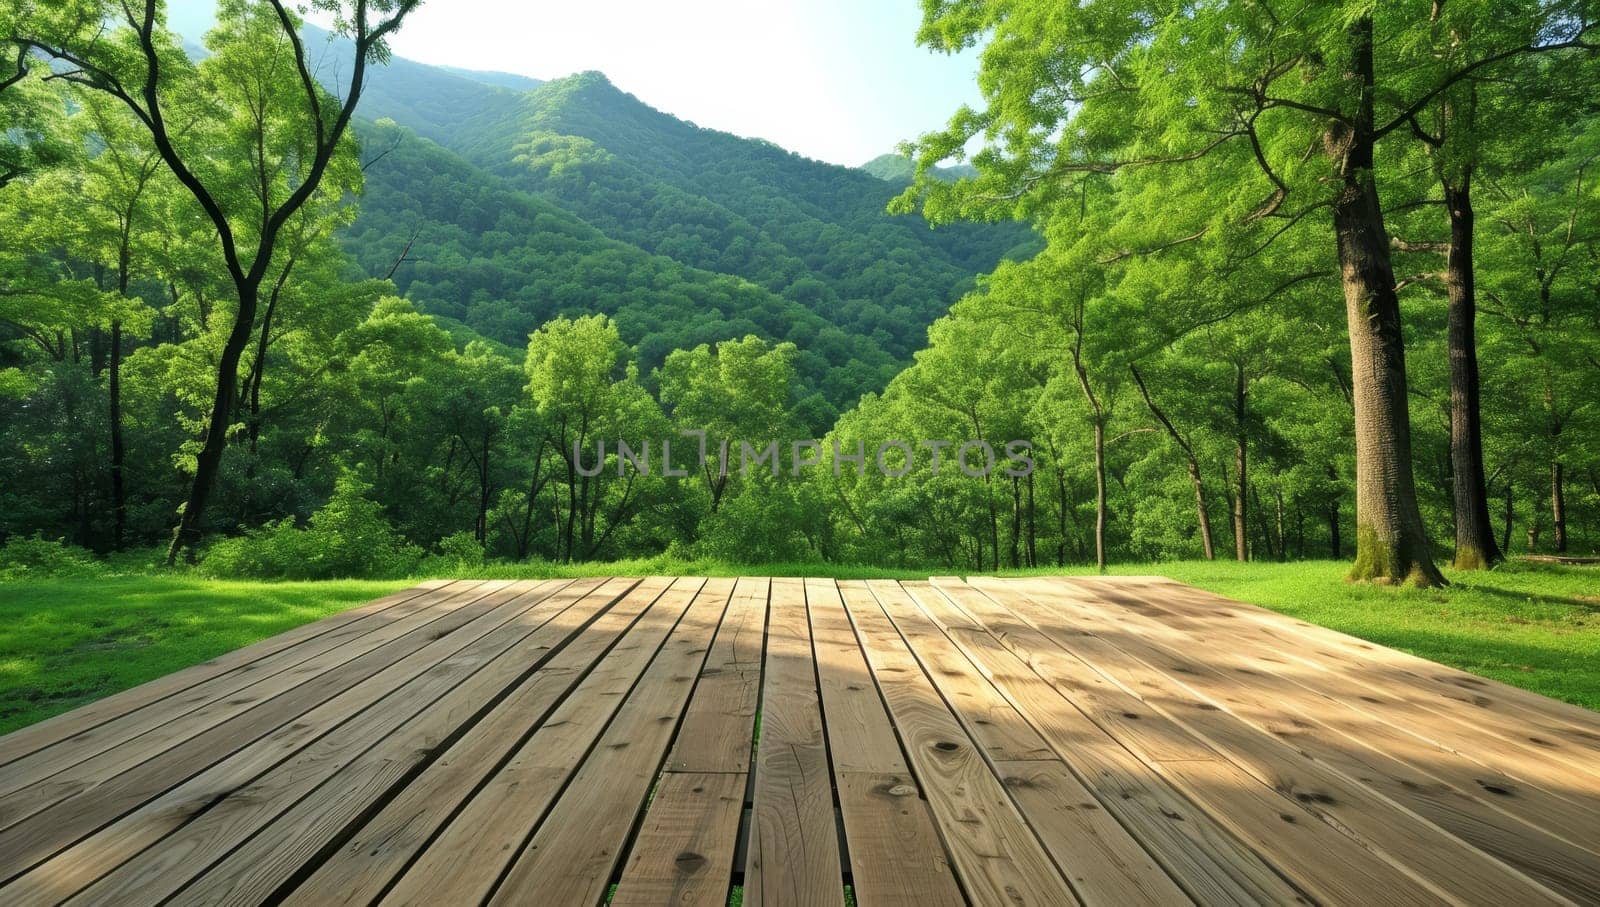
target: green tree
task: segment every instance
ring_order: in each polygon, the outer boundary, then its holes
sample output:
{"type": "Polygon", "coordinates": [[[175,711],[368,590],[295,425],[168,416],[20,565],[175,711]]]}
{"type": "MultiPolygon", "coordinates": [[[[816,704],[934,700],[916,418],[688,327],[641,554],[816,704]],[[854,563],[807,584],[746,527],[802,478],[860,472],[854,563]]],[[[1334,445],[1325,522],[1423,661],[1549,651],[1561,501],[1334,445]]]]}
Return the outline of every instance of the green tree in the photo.
{"type": "Polygon", "coordinates": [[[1012,212],[1039,213],[1102,174],[1149,168],[1173,169],[1165,204],[1215,213],[1196,231],[1177,220],[1160,247],[1199,241],[1241,242],[1242,249],[1261,249],[1294,224],[1314,215],[1329,217],[1335,234],[1351,350],[1357,457],[1358,550],[1354,578],[1440,585],[1416,499],[1401,319],[1376,171],[1378,141],[1407,132],[1415,116],[1460,82],[1523,53],[1587,46],[1594,15],[1585,4],[1542,4],[1502,16],[1493,34],[1473,34],[1466,54],[1436,54],[1435,48],[1458,38],[1456,3],[1430,21],[1425,4],[1319,3],[1284,21],[1269,7],[1243,4],[1085,3],[1067,6],[948,0],[925,0],[921,41],[951,51],[986,40],[980,79],[986,106],[958,111],[946,132],[924,137],[918,145],[918,183],[902,203],[920,197],[934,219],[1012,212]],[[990,142],[974,159],[983,176],[951,185],[933,178],[931,169],[980,135],[990,142]]]}
{"type": "Polygon", "coordinates": [[[84,90],[103,93],[123,103],[147,129],[163,162],[201,207],[213,225],[237,304],[217,366],[216,386],[190,488],[168,556],[169,563],[198,539],[205,507],[217,477],[234,410],[240,360],[253,336],[263,283],[273,265],[277,244],[286,224],[318,192],[324,176],[339,155],[351,155],[346,133],[365,84],[368,64],[386,58],[386,41],[420,0],[357,0],[348,7],[337,0],[319,0],[318,7],[336,15],[354,44],[349,85],[342,101],[318,85],[299,37],[299,19],[280,1],[225,0],[218,8],[219,28],[206,38],[212,55],[195,67],[163,27],[160,0],[118,6],[94,0],[56,4],[22,3],[6,37],[11,44],[36,49],[68,67],[61,79],[84,90]]]}

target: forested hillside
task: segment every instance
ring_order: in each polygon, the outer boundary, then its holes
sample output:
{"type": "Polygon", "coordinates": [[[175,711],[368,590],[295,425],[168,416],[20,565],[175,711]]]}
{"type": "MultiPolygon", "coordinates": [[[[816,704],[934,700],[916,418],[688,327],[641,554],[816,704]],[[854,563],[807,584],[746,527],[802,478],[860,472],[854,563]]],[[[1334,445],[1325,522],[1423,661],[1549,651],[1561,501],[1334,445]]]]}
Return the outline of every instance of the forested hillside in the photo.
{"type": "MultiPolygon", "coordinates": [[[[892,216],[884,210],[895,189],[861,172],[806,159],[766,143],[701,128],[652,109],[593,71],[540,84],[395,60],[376,73],[361,108],[368,156],[366,197],[349,248],[372,276],[388,276],[426,311],[464,322],[489,338],[520,347],[531,330],[555,313],[617,313],[624,339],[641,347],[647,372],[671,349],[756,333],[768,339],[793,341],[802,353],[801,376],[832,411],[881,386],[925,341],[925,328],[1003,256],[1026,257],[1038,245],[1022,224],[953,225],[934,231],[918,216],[892,216]],[[552,203],[570,215],[548,238],[525,215],[527,196],[552,203]],[[483,218],[502,198],[517,199],[491,223],[483,218]],[[420,149],[406,148],[411,133],[433,141],[420,149]],[[582,238],[569,229],[579,221],[595,229],[582,238]]],[[[307,27],[307,44],[329,55],[347,54],[348,42],[307,27]]]]}
{"type": "Polygon", "coordinates": [[[736,561],[827,561],[961,570],[1197,557],[1353,559],[1354,578],[1436,585],[1439,559],[1473,570],[1515,554],[1592,552],[1600,541],[1600,64],[1595,10],[1581,3],[1490,14],[1478,6],[1340,3],[1309,6],[1290,29],[1256,5],[1226,4],[1168,18],[1162,4],[1071,4],[1051,16],[971,0],[929,5],[921,40],[942,51],[982,44],[982,104],[912,144],[914,155],[847,169],[674,119],[589,72],[541,83],[389,60],[382,41],[413,5],[380,3],[331,41],[273,2],[231,3],[197,55],[142,7],[73,0],[58,15],[0,5],[0,36],[24,50],[0,96],[0,543],[49,551],[58,538],[102,554],[167,547],[215,572],[266,575],[406,574],[426,558],[579,561],[671,552],[736,561]]]}

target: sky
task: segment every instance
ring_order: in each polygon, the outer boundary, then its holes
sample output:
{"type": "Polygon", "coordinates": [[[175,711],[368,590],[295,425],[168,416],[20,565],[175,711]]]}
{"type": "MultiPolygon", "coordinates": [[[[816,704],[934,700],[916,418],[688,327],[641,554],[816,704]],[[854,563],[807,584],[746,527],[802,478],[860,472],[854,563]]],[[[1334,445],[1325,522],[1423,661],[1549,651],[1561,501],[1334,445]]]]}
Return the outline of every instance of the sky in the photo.
{"type": "MultiPolygon", "coordinates": [[[[768,140],[806,156],[854,167],[920,134],[941,127],[961,104],[977,102],[975,52],[949,56],[914,44],[921,11],[919,0],[430,0],[413,13],[390,44],[395,53],[419,62],[509,72],[545,80],[587,70],[602,70],[614,84],[652,106],[705,127],[768,140]]],[[[209,0],[169,0],[173,28],[196,21],[213,5],[209,0]]]]}

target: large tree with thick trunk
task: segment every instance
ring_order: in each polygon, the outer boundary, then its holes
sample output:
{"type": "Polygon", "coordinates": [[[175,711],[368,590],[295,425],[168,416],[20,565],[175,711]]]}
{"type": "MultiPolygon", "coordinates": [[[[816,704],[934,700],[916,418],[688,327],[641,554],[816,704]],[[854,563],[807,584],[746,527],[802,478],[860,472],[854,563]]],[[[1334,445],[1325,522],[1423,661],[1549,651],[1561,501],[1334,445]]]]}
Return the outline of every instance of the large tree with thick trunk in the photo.
{"type": "Polygon", "coordinates": [[[915,146],[920,179],[900,205],[921,201],[929,218],[1045,216],[1079,193],[1091,176],[1157,170],[1169,175],[1152,183],[1175,224],[1168,237],[1147,246],[1152,256],[1192,242],[1213,245],[1220,273],[1247,273],[1264,250],[1309,218],[1331,224],[1349,337],[1356,448],[1357,550],[1352,579],[1442,585],[1419,509],[1413,476],[1404,337],[1380,186],[1378,143],[1412,141],[1411,122],[1459,84],[1529,54],[1591,46],[1599,13],[1588,0],[1531,5],[1497,13],[1499,27],[1481,37],[1458,20],[1481,15],[1474,4],[1348,0],[1278,9],[1275,3],[1084,2],[1067,4],[968,0],[924,0],[923,42],[946,51],[984,44],[979,82],[985,106],[958,111],[945,131],[924,137],[915,146]],[[981,176],[951,185],[936,180],[933,165],[962,154],[975,139],[984,145],[974,158],[981,176]],[[1474,37],[1464,49],[1452,46],[1464,33],[1474,37]],[[1196,209],[1208,216],[1197,230],[1192,221],[1196,209]]]}
{"type": "Polygon", "coordinates": [[[316,0],[315,8],[333,17],[354,48],[343,98],[334,97],[320,83],[299,34],[299,19],[282,0],[226,0],[219,7],[219,27],[208,39],[213,56],[225,59],[211,78],[203,78],[165,28],[162,0],[114,3],[103,0],[39,3],[24,1],[0,20],[0,40],[50,56],[58,68],[58,78],[84,90],[106,94],[123,104],[147,131],[163,163],[194,198],[211,223],[237,301],[217,362],[216,384],[186,500],[168,554],[169,563],[194,545],[201,533],[203,515],[217,479],[237,404],[241,361],[255,333],[260,301],[284,228],[315,195],[337,156],[350,151],[347,132],[371,64],[386,58],[386,40],[421,0],[316,0]]]}

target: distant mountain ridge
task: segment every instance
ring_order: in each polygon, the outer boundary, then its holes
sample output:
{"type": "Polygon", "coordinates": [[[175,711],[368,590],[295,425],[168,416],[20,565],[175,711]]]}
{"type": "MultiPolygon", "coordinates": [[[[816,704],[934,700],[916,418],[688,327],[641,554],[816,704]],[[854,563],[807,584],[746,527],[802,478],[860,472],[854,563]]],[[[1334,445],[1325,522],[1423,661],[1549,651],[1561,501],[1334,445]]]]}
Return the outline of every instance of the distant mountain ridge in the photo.
{"type": "MultiPolygon", "coordinates": [[[[872,173],[811,160],[767,142],[702,128],[650,107],[594,71],[545,82],[526,77],[427,65],[398,57],[372,70],[358,112],[358,134],[369,149],[387,150],[366,172],[366,193],[345,244],[366,275],[389,275],[421,308],[468,332],[519,348],[542,322],[559,314],[610,313],[648,371],[674,349],[754,334],[797,344],[811,420],[821,428],[862,394],[880,390],[924,344],[926,328],[1004,256],[1030,255],[1039,241],[1025,225],[961,225],[933,230],[917,216],[890,216],[884,206],[899,190],[872,173]]],[[[351,48],[347,40],[307,26],[307,54],[336,90],[351,48]]]]}
{"type": "MultiPolygon", "coordinates": [[[[915,164],[911,159],[898,153],[886,153],[870,160],[858,168],[877,178],[888,182],[909,185],[915,177],[915,164]]],[[[934,167],[935,177],[953,182],[959,179],[978,175],[978,171],[970,164],[961,163],[953,165],[934,167]]]]}

